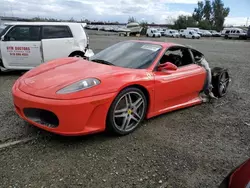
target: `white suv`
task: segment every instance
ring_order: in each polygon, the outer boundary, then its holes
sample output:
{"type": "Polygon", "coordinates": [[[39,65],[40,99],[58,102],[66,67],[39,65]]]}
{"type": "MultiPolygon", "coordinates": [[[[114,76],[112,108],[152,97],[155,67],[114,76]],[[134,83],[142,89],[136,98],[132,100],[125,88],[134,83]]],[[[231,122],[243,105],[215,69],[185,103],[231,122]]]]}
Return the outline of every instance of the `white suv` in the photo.
{"type": "Polygon", "coordinates": [[[178,31],[176,30],[166,30],[164,34],[164,35],[168,37],[172,37],[176,38],[180,37],[180,35],[178,31]]]}
{"type": "Polygon", "coordinates": [[[192,30],[181,30],[180,33],[181,36],[185,38],[200,39],[201,36],[198,34],[196,34],[198,33],[192,30]]]}
{"type": "Polygon", "coordinates": [[[0,34],[1,39],[0,44],[1,48],[0,53],[0,71],[11,70],[28,70],[33,68],[43,63],[57,58],[70,57],[77,57],[86,58],[90,57],[95,54],[93,52],[89,47],[89,39],[84,29],[85,24],[79,23],[51,22],[22,22],[18,23],[12,23],[8,24],[0,34]]]}
{"type": "Polygon", "coordinates": [[[161,33],[156,29],[152,28],[151,28],[147,29],[147,31],[146,36],[149,37],[161,37],[161,33]]]}

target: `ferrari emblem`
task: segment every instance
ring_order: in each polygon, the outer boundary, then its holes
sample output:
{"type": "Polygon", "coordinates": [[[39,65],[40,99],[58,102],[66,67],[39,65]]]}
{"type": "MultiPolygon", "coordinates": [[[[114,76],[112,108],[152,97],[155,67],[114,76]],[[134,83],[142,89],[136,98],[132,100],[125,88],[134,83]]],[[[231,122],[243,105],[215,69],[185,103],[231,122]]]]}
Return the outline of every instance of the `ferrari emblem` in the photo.
{"type": "Polygon", "coordinates": [[[130,108],[128,111],[129,116],[130,115],[132,114],[132,110],[130,108]]]}

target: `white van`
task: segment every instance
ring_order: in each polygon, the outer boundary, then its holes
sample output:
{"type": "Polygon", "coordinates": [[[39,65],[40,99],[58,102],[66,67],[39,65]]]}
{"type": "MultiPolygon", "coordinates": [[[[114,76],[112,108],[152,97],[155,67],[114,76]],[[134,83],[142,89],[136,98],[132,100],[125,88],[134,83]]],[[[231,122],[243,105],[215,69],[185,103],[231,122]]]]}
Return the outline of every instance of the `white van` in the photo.
{"type": "Polygon", "coordinates": [[[7,70],[28,70],[33,68],[43,63],[57,58],[70,57],[77,57],[86,58],[94,55],[93,51],[89,49],[89,39],[87,35],[84,30],[85,24],[79,23],[51,22],[22,22],[18,23],[13,23],[7,24],[3,31],[0,34],[1,39],[0,44],[0,70],[4,71],[7,70]]]}
{"type": "Polygon", "coordinates": [[[149,37],[161,37],[161,34],[157,29],[153,28],[148,28],[147,31],[146,36],[149,37]]]}
{"type": "Polygon", "coordinates": [[[197,34],[202,35],[202,30],[201,32],[199,28],[191,27],[187,27],[186,30],[192,30],[196,32],[197,34]]]}
{"type": "Polygon", "coordinates": [[[202,37],[194,31],[192,30],[181,30],[180,33],[182,37],[187,38],[195,39],[199,39],[202,37]]]}
{"type": "Polygon", "coordinates": [[[224,35],[225,38],[228,39],[234,38],[239,39],[247,39],[247,35],[246,31],[245,31],[242,29],[237,28],[235,29],[227,30],[224,35]]]}
{"type": "Polygon", "coordinates": [[[179,38],[180,36],[179,32],[177,30],[173,30],[169,29],[170,30],[166,30],[164,34],[164,36],[170,37],[179,38]]]}

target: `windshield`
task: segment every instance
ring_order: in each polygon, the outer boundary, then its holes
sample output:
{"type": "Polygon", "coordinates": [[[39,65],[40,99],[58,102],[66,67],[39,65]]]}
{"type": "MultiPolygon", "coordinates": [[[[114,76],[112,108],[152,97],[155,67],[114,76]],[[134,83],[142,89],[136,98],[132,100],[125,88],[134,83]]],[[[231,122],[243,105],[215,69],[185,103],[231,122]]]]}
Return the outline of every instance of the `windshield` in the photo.
{"type": "Polygon", "coordinates": [[[124,42],[121,42],[103,50],[90,58],[91,61],[101,62],[105,62],[105,64],[108,64],[121,67],[139,69],[144,69],[149,67],[153,62],[159,53],[162,48],[160,45],[158,45],[147,43],[135,42],[128,41],[124,42]]]}
{"type": "Polygon", "coordinates": [[[9,25],[5,27],[0,29],[0,36],[1,38],[3,34],[4,35],[6,32],[12,25],[9,25]],[[1,30],[2,29],[4,30],[1,30]]]}
{"type": "Polygon", "coordinates": [[[159,32],[156,30],[152,30],[153,33],[159,32]]]}

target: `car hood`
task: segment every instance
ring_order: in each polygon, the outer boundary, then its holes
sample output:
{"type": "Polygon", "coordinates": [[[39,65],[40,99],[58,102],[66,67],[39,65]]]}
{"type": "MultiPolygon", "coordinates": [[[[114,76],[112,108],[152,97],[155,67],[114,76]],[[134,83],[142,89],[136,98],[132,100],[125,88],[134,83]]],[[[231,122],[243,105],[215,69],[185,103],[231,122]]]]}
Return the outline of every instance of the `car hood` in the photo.
{"type": "Polygon", "coordinates": [[[77,58],[66,58],[52,62],[39,66],[28,72],[19,80],[19,89],[22,91],[31,95],[47,98],[60,99],[66,99],[79,98],[79,96],[84,97],[113,92],[117,89],[113,86],[108,90],[100,86],[108,80],[112,84],[112,78],[115,76],[134,73],[135,69],[130,69],[113,66],[106,65],[88,61],[86,60],[80,60],[77,58]],[[101,84],[96,86],[92,88],[69,94],[57,94],[56,92],[61,89],[78,81],[82,80],[87,78],[96,78],[101,80],[101,84]]]}

